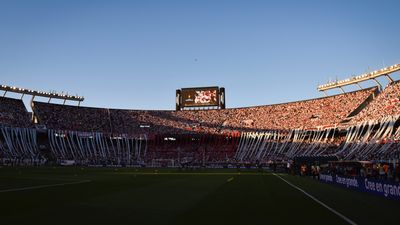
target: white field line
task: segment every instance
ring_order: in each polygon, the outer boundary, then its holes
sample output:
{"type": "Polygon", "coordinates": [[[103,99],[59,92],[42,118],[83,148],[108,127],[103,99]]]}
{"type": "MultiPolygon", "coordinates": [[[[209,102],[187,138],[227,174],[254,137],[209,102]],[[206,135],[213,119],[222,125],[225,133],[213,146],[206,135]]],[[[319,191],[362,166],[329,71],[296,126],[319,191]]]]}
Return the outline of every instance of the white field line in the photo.
{"type": "Polygon", "coordinates": [[[332,208],[319,200],[302,189],[295,185],[291,183],[277,174],[273,173],[273,175],[274,175],[292,187],[301,192],[305,195],[313,200],[330,211],[338,216],[344,220],[348,223],[352,225],[357,225],[357,223],[356,223],[342,214],[332,208]]]}
{"type": "Polygon", "coordinates": [[[65,177],[67,178],[61,178],[43,177],[35,177],[17,176],[0,176],[0,179],[8,178],[12,178],[15,179],[15,178],[19,179],[28,180],[40,180],[57,181],[70,181],[72,182],[77,181],[76,177],[71,178],[65,177]]]}
{"type": "Polygon", "coordinates": [[[29,190],[40,189],[52,187],[62,186],[78,184],[87,183],[91,182],[91,180],[83,180],[81,181],[72,182],[64,183],[55,184],[43,185],[33,186],[27,187],[17,188],[1,190],[0,189],[0,193],[12,192],[23,191],[29,190]]]}

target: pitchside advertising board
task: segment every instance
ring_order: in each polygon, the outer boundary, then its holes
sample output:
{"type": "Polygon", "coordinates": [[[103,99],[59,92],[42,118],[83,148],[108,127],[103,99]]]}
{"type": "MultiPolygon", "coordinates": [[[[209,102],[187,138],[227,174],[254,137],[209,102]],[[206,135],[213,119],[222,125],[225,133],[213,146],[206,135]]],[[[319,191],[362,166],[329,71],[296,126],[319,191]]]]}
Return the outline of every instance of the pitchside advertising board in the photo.
{"type": "Polygon", "coordinates": [[[214,107],[225,108],[225,89],[215,86],[213,87],[205,87],[187,88],[183,88],[177,91],[176,96],[177,94],[177,109],[181,109],[189,107],[214,107]]]}
{"type": "Polygon", "coordinates": [[[369,193],[387,198],[396,200],[400,200],[400,183],[396,182],[387,181],[381,180],[376,180],[367,178],[357,177],[351,177],[336,175],[320,174],[320,180],[324,182],[341,186],[345,188],[351,189],[355,190],[369,193]]]}

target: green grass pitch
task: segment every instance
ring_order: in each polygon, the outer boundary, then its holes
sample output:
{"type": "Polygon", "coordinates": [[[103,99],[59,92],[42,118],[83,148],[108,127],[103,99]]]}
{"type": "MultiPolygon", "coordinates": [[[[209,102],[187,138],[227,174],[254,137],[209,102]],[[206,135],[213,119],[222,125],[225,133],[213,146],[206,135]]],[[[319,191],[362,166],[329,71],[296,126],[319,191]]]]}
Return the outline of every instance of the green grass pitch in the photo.
{"type": "MultiPolygon", "coordinates": [[[[10,168],[2,167],[0,171],[0,224],[39,224],[43,225],[68,224],[136,224],[140,225],[153,224],[275,224],[349,224],[345,220],[272,174],[264,172],[240,172],[234,169],[214,170],[196,170],[188,171],[161,169],[140,169],[86,168],[10,168]]],[[[318,182],[312,179],[280,174],[281,177],[300,188],[357,224],[399,224],[400,202],[369,195],[318,182]]]]}

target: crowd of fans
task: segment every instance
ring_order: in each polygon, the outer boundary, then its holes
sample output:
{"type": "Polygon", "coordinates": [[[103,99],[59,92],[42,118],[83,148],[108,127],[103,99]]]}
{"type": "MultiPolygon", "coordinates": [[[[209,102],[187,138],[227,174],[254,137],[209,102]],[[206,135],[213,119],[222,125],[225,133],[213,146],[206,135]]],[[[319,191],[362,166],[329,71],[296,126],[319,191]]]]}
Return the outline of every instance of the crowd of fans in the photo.
{"type": "Polygon", "coordinates": [[[391,83],[369,104],[356,116],[352,120],[352,122],[356,123],[364,121],[379,120],[389,115],[400,115],[400,82],[396,81],[391,83]]]}
{"type": "MultiPolygon", "coordinates": [[[[56,130],[91,132],[100,132],[104,134],[117,134],[133,138],[139,135],[146,135],[151,144],[145,161],[158,160],[167,160],[183,164],[195,164],[232,161],[238,148],[238,142],[241,132],[279,131],[283,133],[289,133],[289,130],[298,129],[305,131],[323,128],[333,128],[349,118],[352,113],[359,110],[363,104],[368,106],[352,119],[353,123],[374,119],[379,119],[384,116],[398,114],[400,110],[400,82],[393,82],[375,99],[368,103],[369,99],[377,93],[377,87],[322,98],[272,105],[228,109],[165,111],[167,110],[130,110],[83,107],[37,102],[33,102],[32,107],[37,123],[49,129],[56,130]],[[201,137],[232,137],[236,140],[229,144],[212,140],[195,142],[188,136],[199,133],[201,137]],[[183,135],[189,143],[178,141],[183,135]],[[163,137],[161,143],[157,137],[163,137]],[[164,138],[168,139],[165,143],[164,138]]],[[[0,101],[0,124],[16,127],[32,127],[30,116],[21,100],[2,97],[0,101]]],[[[294,152],[304,152],[308,154],[335,154],[345,141],[345,136],[335,134],[334,138],[303,138],[302,145],[297,145],[294,152]]],[[[275,140],[277,146],[286,145],[283,136],[275,140]]],[[[318,133],[310,133],[312,137],[318,133]]]]}
{"type": "Polygon", "coordinates": [[[22,100],[18,99],[4,97],[0,97],[0,124],[8,126],[21,127],[30,127],[31,123],[30,114],[28,113],[22,100]]]}
{"type": "Polygon", "coordinates": [[[81,131],[97,131],[115,133],[124,133],[133,135],[147,133],[206,133],[217,134],[238,131],[281,130],[294,129],[298,128],[309,129],[327,126],[333,126],[341,122],[374,92],[374,88],[327,97],[303,101],[281,104],[220,110],[185,110],[181,111],[143,110],[125,110],[68,106],[35,102],[33,109],[40,123],[52,129],[65,129],[81,131]]]}
{"type": "Polygon", "coordinates": [[[109,110],[100,108],[81,107],[66,105],[51,104],[47,103],[39,102],[33,102],[33,110],[38,118],[40,124],[45,125],[47,128],[63,130],[80,131],[110,132],[109,110]]]}
{"type": "Polygon", "coordinates": [[[178,167],[193,166],[203,166],[213,164],[217,164],[232,163],[236,152],[238,139],[237,140],[224,136],[210,140],[202,140],[198,138],[187,138],[180,140],[175,140],[167,139],[160,141],[151,142],[147,152],[145,162],[149,165],[157,166],[157,164],[163,166],[174,166],[178,167]]]}

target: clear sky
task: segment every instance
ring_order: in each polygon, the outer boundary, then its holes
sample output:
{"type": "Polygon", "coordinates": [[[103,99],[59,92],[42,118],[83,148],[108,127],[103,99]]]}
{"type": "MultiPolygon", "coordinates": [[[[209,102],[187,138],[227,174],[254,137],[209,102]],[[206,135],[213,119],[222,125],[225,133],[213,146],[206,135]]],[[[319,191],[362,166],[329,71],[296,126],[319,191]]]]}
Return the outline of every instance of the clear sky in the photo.
{"type": "MultiPolygon", "coordinates": [[[[202,0],[196,1],[146,0],[140,1],[26,0],[0,0],[0,83],[34,89],[64,91],[85,96],[84,106],[138,109],[175,109],[175,89],[183,87],[210,86],[224,86],[227,92],[227,107],[251,106],[286,102],[323,96],[316,89],[317,85],[336,78],[342,79],[393,64],[400,63],[400,13],[400,1],[375,0],[344,1],[296,1],[202,0]]],[[[400,79],[397,73],[393,78],[400,79]]]]}

